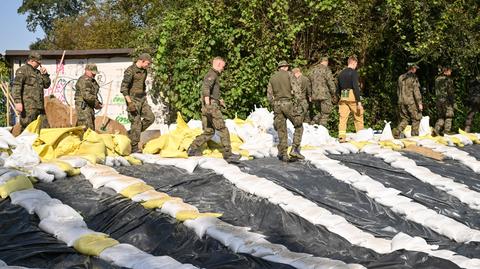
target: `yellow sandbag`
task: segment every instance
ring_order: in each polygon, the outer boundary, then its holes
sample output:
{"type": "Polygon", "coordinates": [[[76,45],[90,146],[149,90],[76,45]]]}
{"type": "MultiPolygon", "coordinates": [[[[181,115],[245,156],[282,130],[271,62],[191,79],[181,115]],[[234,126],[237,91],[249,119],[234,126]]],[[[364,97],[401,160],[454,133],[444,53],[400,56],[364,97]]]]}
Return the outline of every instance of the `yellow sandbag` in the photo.
{"type": "Polygon", "coordinates": [[[31,182],[26,176],[20,175],[20,176],[13,177],[15,178],[9,180],[0,186],[0,197],[3,199],[7,198],[12,192],[34,188],[31,182]]]}
{"type": "Polygon", "coordinates": [[[362,148],[369,144],[371,144],[370,142],[366,141],[358,141],[360,142],[354,141],[349,141],[348,143],[352,144],[353,145],[359,149],[359,150],[364,149],[362,148]]]}
{"type": "Polygon", "coordinates": [[[218,213],[199,213],[198,211],[190,210],[183,210],[178,212],[177,211],[175,218],[180,221],[190,220],[195,219],[199,217],[209,216],[218,218],[222,216],[224,214],[218,213]]]}
{"type": "Polygon", "coordinates": [[[80,136],[72,134],[70,134],[57,143],[57,145],[54,151],[55,153],[55,158],[56,158],[74,153],[79,147],[81,143],[81,141],[80,136]]]}
{"type": "Polygon", "coordinates": [[[181,198],[166,196],[168,197],[157,199],[151,200],[141,203],[142,206],[148,209],[150,209],[161,208],[165,202],[170,201],[179,200],[177,201],[182,201],[182,199],[181,198]]]}
{"type": "Polygon", "coordinates": [[[105,160],[106,152],[106,147],[101,136],[95,132],[89,129],[85,132],[81,145],[75,153],[75,155],[94,155],[97,161],[102,162],[105,160]]]}
{"type": "Polygon", "coordinates": [[[108,237],[107,235],[101,234],[88,234],[81,237],[75,241],[74,246],[75,250],[82,254],[86,255],[95,256],[99,256],[101,252],[108,248],[119,244],[118,241],[108,237]]]}
{"type": "Polygon", "coordinates": [[[402,148],[402,146],[397,144],[392,141],[388,140],[390,141],[380,141],[379,144],[381,147],[386,148],[392,149],[395,150],[401,150],[402,148]]]}
{"type": "Polygon", "coordinates": [[[23,132],[26,132],[40,134],[40,130],[42,121],[43,121],[44,117],[40,115],[40,116],[36,117],[38,118],[32,122],[27,126],[23,132]]]}
{"type": "Polygon", "coordinates": [[[155,139],[150,140],[144,147],[143,149],[143,153],[148,154],[156,154],[160,152],[160,150],[164,148],[168,139],[168,135],[161,135],[161,136],[155,139]]]}
{"type": "Polygon", "coordinates": [[[49,162],[50,163],[57,165],[60,169],[66,172],[68,176],[75,176],[80,174],[80,169],[76,169],[68,163],[64,161],[56,159],[49,162]]]}
{"type": "Polygon", "coordinates": [[[408,147],[412,146],[416,146],[417,144],[417,142],[415,141],[410,140],[406,139],[405,139],[401,140],[401,141],[406,149],[406,147],[408,147]]]}
{"type": "Polygon", "coordinates": [[[463,135],[465,136],[473,142],[473,143],[478,144],[480,143],[480,141],[477,135],[470,133],[468,133],[464,131],[461,129],[459,129],[459,134],[463,135]]]}
{"type": "Polygon", "coordinates": [[[173,150],[165,149],[160,152],[160,156],[164,158],[188,158],[188,156],[187,152],[178,150],[173,150]]]}
{"type": "Polygon", "coordinates": [[[449,138],[451,142],[455,144],[456,146],[460,147],[464,147],[464,145],[460,139],[456,137],[452,136],[447,137],[449,138]]]}
{"type": "Polygon", "coordinates": [[[119,134],[117,134],[113,136],[113,140],[115,145],[115,152],[120,155],[123,156],[125,156],[130,155],[131,151],[131,141],[127,136],[119,134]]]}
{"type": "Polygon", "coordinates": [[[47,144],[48,144],[56,148],[57,144],[62,140],[68,136],[72,135],[77,136],[81,136],[83,133],[83,128],[81,127],[72,127],[68,128],[51,128],[41,129],[39,138],[47,144]]]}
{"type": "Polygon", "coordinates": [[[188,128],[189,128],[187,124],[184,120],[180,112],[177,112],[177,117],[176,121],[177,125],[177,129],[188,128]]]}
{"type": "Polygon", "coordinates": [[[121,191],[120,194],[126,197],[131,198],[138,194],[151,190],[154,190],[154,188],[142,182],[141,182],[129,186],[121,191]]]}
{"type": "Polygon", "coordinates": [[[51,160],[55,158],[55,152],[52,146],[48,144],[44,144],[40,145],[33,145],[33,148],[37,153],[41,159],[43,161],[47,161],[51,160]]]}
{"type": "Polygon", "coordinates": [[[125,156],[124,158],[132,165],[142,165],[142,161],[133,157],[129,155],[130,156],[125,156]]]}
{"type": "Polygon", "coordinates": [[[100,135],[102,139],[105,144],[107,151],[107,155],[110,156],[114,156],[115,154],[115,145],[113,137],[111,134],[98,134],[100,135]]]}

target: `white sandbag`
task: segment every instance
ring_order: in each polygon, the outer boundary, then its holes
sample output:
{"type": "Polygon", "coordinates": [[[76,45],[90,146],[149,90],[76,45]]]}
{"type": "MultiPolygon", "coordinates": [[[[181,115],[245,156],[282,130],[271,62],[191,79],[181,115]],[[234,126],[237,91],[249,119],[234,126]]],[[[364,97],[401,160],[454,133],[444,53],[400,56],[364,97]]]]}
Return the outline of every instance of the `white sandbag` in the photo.
{"type": "Polygon", "coordinates": [[[169,166],[176,166],[181,160],[185,160],[186,159],[174,158],[157,158],[153,160],[155,164],[169,166]]]}
{"type": "Polygon", "coordinates": [[[115,158],[112,156],[107,156],[105,159],[104,165],[105,164],[107,166],[113,167],[116,166],[115,158]]]}
{"type": "Polygon", "coordinates": [[[410,167],[415,167],[416,165],[415,161],[414,161],[410,159],[404,158],[406,159],[400,158],[395,161],[389,164],[395,168],[404,169],[404,170],[409,168],[410,167]]]}
{"type": "Polygon", "coordinates": [[[343,217],[336,215],[332,215],[324,218],[318,218],[315,224],[318,224],[323,226],[327,228],[331,228],[336,226],[337,225],[345,223],[347,223],[347,221],[343,217]]]}
{"type": "Polygon", "coordinates": [[[153,256],[129,244],[119,244],[114,246],[107,248],[100,253],[99,257],[104,260],[112,263],[117,266],[129,268],[133,268],[136,263],[141,260],[153,256]]]}
{"type": "Polygon", "coordinates": [[[112,189],[116,191],[115,192],[119,193],[126,188],[134,184],[139,183],[145,183],[144,181],[137,178],[130,177],[126,176],[121,176],[123,177],[117,178],[107,182],[104,186],[112,189]]]}
{"type": "Polygon", "coordinates": [[[392,252],[391,251],[391,240],[389,240],[382,238],[378,238],[374,237],[376,238],[369,239],[360,243],[359,246],[367,248],[369,248],[380,254],[384,254],[392,252]]]}
{"type": "Polygon", "coordinates": [[[9,144],[0,136],[0,149],[2,149],[6,150],[10,148],[9,144]]]}
{"type": "Polygon", "coordinates": [[[201,217],[191,220],[185,220],[183,224],[187,227],[194,230],[197,235],[199,238],[203,238],[204,235],[207,229],[211,227],[216,226],[221,221],[217,219],[218,218],[207,216],[203,217],[201,217]]]}
{"type": "Polygon", "coordinates": [[[218,169],[218,168],[223,166],[227,166],[228,164],[225,160],[217,158],[203,158],[199,163],[200,166],[205,169],[209,169],[213,170],[218,169]]]}
{"type": "Polygon", "coordinates": [[[229,239],[227,246],[231,250],[236,253],[240,252],[239,250],[243,248],[244,250],[246,245],[250,245],[256,242],[263,241],[265,237],[266,236],[257,233],[245,232],[240,232],[233,237],[229,239]]]}
{"type": "Polygon", "coordinates": [[[363,178],[363,180],[357,181],[352,184],[355,188],[361,191],[367,192],[368,194],[373,193],[378,193],[384,191],[385,189],[384,185],[374,180],[366,178],[363,178]]]}
{"type": "MultiPolygon", "coordinates": [[[[179,268],[183,265],[174,259],[168,256],[145,256],[135,262],[132,268],[135,269],[174,269],[179,268]]],[[[197,267],[192,267],[195,268],[197,267]]]]}
{"type": "Polygon", "coordinates": [[[114,169],[110,167],[103,165],[91,165],[89,164],[80,168],[81,174],[85,176],[86,179],[89,179],[98,176],[102,174],[118,174],[118,172],[114,169]]]}
{"type": "Polygon", "coordinates": [[[4,261],[0,260],[0,266],[7,266],[7,265],[4,261]]]}
{"type": "Polygon", "coordinates": [[[117,161],[120,167],[121,166],[131,166],[130,162],[122,156],[116,156],[115,158],[117,161]]]}
{"type": "Polygon", "coordinates": [[[70,156],[63,156],[59,158],[60,160],[69,164],[73,167],[76,168],[80,168],[88,164],[88,161],[85,159],[80,157],[70,156]]]}
{"type": "Polygon", "coordinates": [[[165,202],[160,210],[162,213],[167,214],[174,218],[175,218],[177,213],[180,211],[192,211],[199,212],[197,208],[195,206],[185,203],[181,201],[168,201],[166,202],[165,202]]]}
{"type": "Polygon", "coordinates": [[[78,219],[83,220],[82,216],[79,213],[69,206],[64,204],[59,204],[57,199],[52,199],[46,203],[35,207],[35,212],[41,221],[42,220],[48,218],[52,218],[59,219],[63,218],[68,219],[78,219]]]}
{"type": "Polygon", "coordinates": [[[159,199],[163,198],[167,196],[167,194],[163,193],[154,190],[150,190],[136,195],[132,197],[132,201],[137,202],[143,202],[152,200],[159,199]]]}
{"type": "MultiPolygon", "coordinates": [[[[350,269],[350,267],[342,261],[325,258],[315,257],[307,257],[305,258],[296,260],[289,264],[290,265],[296,268],[315,269],[319,268],[320,269],[350,269]]],[[[359,267],[363,269],[365,268],[363,267],[359,267]]]]}
{"type": "Polygon", "coordinates": [[[153,160],[157,159],[158,156],[151,154],[137,153],[133,153],[129,156],[131,156],[143,162],[144,163],[152,163],[156,162],[153,160]]]}
{"type": "Polygon", "coordinates": [[[292,199],[292,198],[294,195],[294,194],[287,190],[286,191],[278,192],[272,197],[270,198],[269,199],[270,202],[276,204],[280,205],[281,204],[286,204],[286,201],[292,199]]]}
{"type": "Polygon", "coordinates": [[[391,122],[384,121],[385,125],[385,126],[382,132],[380,139],[380,141],[385,141],[394,140],[394,139],[391,128],[391,122]]]}
{"type": "Polygon", "coordinates": [[[186,170],[189,174],[192,174],[198,164],[198,159],[193,158],[190,158],[186,159],[182,159],[181,161],[177,162],[175,166],[182,169],[186,170]]]}
{"type": "Polygon", "coordinates": [[[350,143],[343,143],[339,145],[343,146],[342,147],[349,151],[349,153],[355,154],[359,152],[359,148],[354,145],[350,143]]]}
{"type": "Polygon", "coordinates": [[[45,192],[37,189],[29,189],[27,190],[23,190],[14,192],[10,194],[11,203],[15,205],[19,205],[23,207],[31,214],[34,212],[32,206],[28,206],[25,204],[32,204],[32,205],[36,203],[39,204],[45,203],[53,199],[45,192]],[[28,200],[33,200],[30,202],[26,201],[28,200]]]}
{"type": "Polygon", "coordinates": [[[390,188],[384,188],[381,192],[371,193],[369,193],[369,196],[374,199],[380,198],[383,197],[390,197],[395,196],[401,193],[401,191],[396,189],[390,188]]]}
{"type": "Polygon", "coordinates": [[[101,175],[97,175],[99,176],[89,178],[88,180],[92,185],[94,189],[97,189],[112,181],[126,178],[128,177],[121,175],[117,173],[113,173],[105,172],[110,174],[101,175]]]}
{"type": "Polygon", "coordinates": [[[391,247],[392,251],[403,249],[414,251],[427,251],[431,250],[436,249],[439,247],[435,245],[429,245],[425,240],[425,239],[418,237],[412,237],[408,235],[401,232],[400,232],[392,238],[391,243],[391,247]]]}
{"type": "Polygon", "coordinates": [[[53,182],[54,179],[62,179],[66,177],[67,176],[66,172],[60,169],[57,165],[49,163],[43,163],[34,167],[32,171],[32,175],[42,182],[53,182]]]}
{"type": "Polygon", "coordinates": [[[312,257],[313,255],[305,253],[297,253],[288,251],[285,251],[278,253],[275,255],[269,255],[262,257],[262,259],[277,263],[290,265],[296,261],[309,257],[312,257]]]}
{"type": "Polygon", "coordinates": [[[61,241],[65,242],[69,247],[73,246],[76,240],[77,240],[81,237],[89,234],[98,235],[106,235],[102,233],[96,232],[84,227],[74,227],[70,228],[64,229],[58,233],[57,238],[61,241]]]}
{"type": "Polygon", "coordinates": [[[423,116],[420,122],[419,131],[419,136],[427,136],[431,135],[431,128],[429,124],[430,117],[428,116],[423,116]]]}
{"type": "Polygon", "coordinates": [[[376,144],[370,144],[372,145],[367,145],[363,147],[361,151],[365,153],[374,155],[379,153],[382,149],[381,146],[380,146],[376,144]]]}
{"type": "Polygon", "coordinates": [[[268,182],[270,183],[268,184],[261,185],[265,187],[263,188],[258,188],[253,191],[253,194],[263,198],[269,199],[273,197],[275,197],[279,194],[281,194],[287,191],[286,189],[272,182],[268,182]]]}
{"type": "Polygon", "coordinates": [[[4,167],[25,167],[30,168],[40,163],[40,158],[32,146],[33,142],[36,140],[37,136],[36,134],[31,134],[24,132],[16,139],[18,143],[17,147],[13,150],[11,155],[5,160],[4,167]]]}
{"type": "Polygon", "coordinates": [[[81,219],[76,218],[74,219],[65,219],[51,218],[48,218],[41,220],[38,226],[42,230],[46,232],[55,236],[56,236],[67,229],[78,228],[87,228],[87,224],[81,219]]]}
{"type": "Polygon", "coordinates": [[[275,255],[278,253],[280,253],[288,250],[285,246],[277,244],[273,244],[263,239],[256,240],[258,241],[248,243],[238,249],[238,253],[246,253],[251,255],[254,256],[262,258],[262,257],[270,255],[275,255]]]}
{"type": "Polygon", "coordinates": [[[366,141],[373,140],[374,136],[373,129],[369,128],[368,129],[364,129],[359,131],[355,134],[352,136],[352,140],[355,141],[359,142],[362,141],[366,141]]]}
{"type": "Polygon", "coordinates": [[[16,147],[18,143],[16,139],[7,128],[2,127],[1,129],[0,127],[0,137],[11,147],[16,147]]]}
{"type": "Polygon", "coordinates": [[[206,230],[206,234],[222,243],[224,245],[228,246],[234,239],[235,241],[235,237],[243,237],[241,236],[248,232],[249,228],[245,227],[239,227],[228,224],[224,222],[217,222],[215,226],[211,226],[206,230]]]}

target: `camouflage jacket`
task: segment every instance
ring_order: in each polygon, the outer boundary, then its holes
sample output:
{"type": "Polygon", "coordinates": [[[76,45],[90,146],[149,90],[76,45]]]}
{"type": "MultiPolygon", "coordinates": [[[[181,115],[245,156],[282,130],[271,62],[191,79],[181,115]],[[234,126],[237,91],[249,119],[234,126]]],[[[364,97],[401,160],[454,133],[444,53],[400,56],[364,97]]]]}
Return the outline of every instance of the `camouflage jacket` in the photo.
{"type": "Polygon", "coordinates": [[[25,64],[16,70],[13,86],[12,93],[15,103],[22,103],[26,109],[44,109],[44,89],[50,87],[51,82],[48,74],[41,74],[39,70],[34,68],[30,64],[25,64]]]}
{"type": "Polygon", "coordinates": [[[203,81],[201,99],[203,105],[204,99],[204,97],[209,97],[212,99],[217,100],[221,100],[220,84],[219,80],[220,74],[212,68],[211,68],[205,76],[203,81]]]}
{"type": "Polygon", "coordinates": [[[133,64],[125,70],[123,79],[121,85],[121,92],[124,96],[143,97],[146,95],[146,86],[145,82],[147,77],[147,70],[137,67],[136,64],[133,64]]]}
{"type": "Polygon", "coordinates": [[[302,75],[298,77],[298,78],[294,76],[291,77],[292,90],[293,94],[295,100],[300,101],[307,101],[307,103],[310,96],[311,98],[311,85],[310,80],[306,77],[302,75]]]}
{"type": "Polygon", "coordinates": [[[98,99],[99,86],[96,80],[85,75],[82,75],[78,80],[75,86],[75,106],[81,106],[81,102],[84,101],[88,107],[95,108],[96,104],[101,103],[98,99]]]}
{"type": "Polygon", "coordinates": [[[435,90],[437,98],[438,99],[446,99],[452,102],[455,98],[455,90],[453,81],[450,77],[442,75],[441,75],[436,78],[435,83],[435,90]]]}
{"type": "Polygon", "coordinates": [[[312,87],[312,100],[331,100],[335,97],[336,93],[336,87],[333,75],[329,67],[321,64],[314,66],[310,75],[310,79],[312,87]]]}
{"type": "Polygon", "coordinates": [[[401,75],[398,80],[398,89],[397,87],[398,102],[399,104],[410,105],[414,104],[418,105],[422,104],[422,98],[420,90],[420,85],[417,77],[414,73],[408,72],[401,75]]]}
{"type": "Polygon", "coordinates": [[[278,70],[271,77],[268,84],[267,91],[267,97],[271,105],[274,101],[281,100],[292,100],[292,93],[291,76],[288,71],[278,70]]]}

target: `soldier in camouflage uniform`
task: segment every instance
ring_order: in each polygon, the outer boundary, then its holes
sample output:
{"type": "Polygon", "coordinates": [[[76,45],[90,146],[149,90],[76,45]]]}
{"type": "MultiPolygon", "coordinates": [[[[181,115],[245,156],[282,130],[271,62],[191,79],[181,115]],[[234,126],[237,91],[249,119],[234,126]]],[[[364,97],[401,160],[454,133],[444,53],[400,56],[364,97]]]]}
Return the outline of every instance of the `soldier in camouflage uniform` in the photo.
{"type": "Polygon", "coordinates": [[[140,138],[141,132],[145,131],[150,125],[154,122],[155,118],[150,106],[148,105],[146,93],[146,87],[147,69],[152,62],[151,56],[145,53],[139,56],[136,62],[125,70],[123,80],[121,86],[121,92],[124,96],[127,104],[127,109],[129,120],[131,124],[130,130],[128,134],[131,141],[132,152],[139,152],[138,145],[140,138]]]}
{"type": "Polygon", "coordinates": [[[294,104],[302,109],[303,122],[309,122],[309,114],[308,116],[309,108],[309,100],[311,100],[311,85],[310,81],[307,77],[302,74],[300,68],[294,68],[292,71],[293,74],[292,79],[292,85],[294,100],[294,104]]]}
{"type": "Polygon", "coordinates": [[[88,129],[95,130],[95,109],[102,109],[102,104],[98,98],[99,86],[95,78],[95,77],[98,72],[97,66],[93,63],[88,63],[85,68],[85,73],[77,81],[75,88],[75,106],[77,114],[77,126],[84,126],[88,129]]]}
{"type": "Polygon", "coordinates": [[[437,98],[436,103],[438,118],[434,130],[436,135],[451,134],[452,120],[454,116],[455,94],[455,90],[453,81],[451,75],[452,70],[448,67],[444,67],[441,75],[436,78],[435,83],[436,96],[437,98]]]}
{"type": "Polygon", "coordinates": [[[44,100],[44,89],[49,88],[51,83],[48,72],[44,67],[40,67],[42,58],[40,54],[36,52],[32,52],[28,57],[27,63],[19,68],[16,72],[12,92],[16,110],[20,113],[20,122],[21,130],[24,130],[32,121],[36,120],[38,116],[43,116],[43,121],[41,125],[43,128],[48,127],[48,123],[44,116],[45,116],[44,100]]]}
{"type": "Polygon", "coordinates": [[[221,73],[224,69],[225,65],[225,60],[220,57],[215,57],[212,62],[212,67],[208,72],[204,78],[201,97],[202,109],[202,123],[203,133],[195,138],[187,151],[189,156],[200,156],[199,148],[213,137],[216,130],[220,137],[223,148],[223,158],[229,162],[235,162],[239,160],[240,156],[232,153],[230,135],[225,123],[221,110],[221,107],[225,107],[224,101],[221,97],[219,77],[221,73]]]}
{"type": "Polygon", "coordinates": [[[320,64],[314,66],[310,75],[310,79],[312,86],[312,95],[311,99],[312,107],[313,107],[320,112],[312,119],[312,123],[321,125],[326,126],[328,122],[329,116],[333,108],[333,105],[338,102],[336,94],[336,87],[332,73],[328,65],[328,57],[322,57],[320,64]]]}
{"type": "Polygon", "coordinates": [[[304,159],[304,156],[300,152],[300,148],[303,131],[303,109],[299,106],[295,106],[293,102],[293,97],[291,80],[291,76],[288,71],[289,65],[285,60],[278,63],[278,70],[270,78],[267,90],[267,97],[273,108],[274,114],[274,127],[278,134],[279,139],[278,150],[278,158],[282,161],[288,162],[297,159],[304,159]],[[288,151],[288,133],[286,121],[288,118],[293,124],[295,128],[292,149],[289,156],[288,151]]]}
{"type": "Polygon", "coordinates": [[[422,98],[420,90],[420,85],[416,73],[418,66],[415,64],[409,64],[409,69],[407,73],[401,75],[398,80],[398,86],[397,90],[400,121],[396,129],[393,130],[394,137],[398,138],[408,124],[409,121],[412,121],[411,136],[419,136],[419,127],[423,109],[422,98]]]}
{"type": "Polygon", "coordinates": [[[469,83],[469,103],[470,109],[468,113],[467,114],[465,125],[465,130],[466,132],[470,132],[475,114],[480,110],[480,76],[479,74],[476,78],[472,79],[469,83]]]}

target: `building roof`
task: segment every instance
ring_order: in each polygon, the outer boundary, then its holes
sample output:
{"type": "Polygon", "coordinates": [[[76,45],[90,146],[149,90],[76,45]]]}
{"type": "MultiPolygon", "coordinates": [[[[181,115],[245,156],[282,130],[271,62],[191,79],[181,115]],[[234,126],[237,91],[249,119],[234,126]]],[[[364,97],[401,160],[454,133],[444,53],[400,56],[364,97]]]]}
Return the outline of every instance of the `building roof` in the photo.
{"type": "MultiPolygon", "coordinates": [[[[105,49],[83,50],[65,50],[65,58],[71,59],[78,58],[82,58],[89,57],[87,58],[100,57],[104,57],[108,58],[115,57],[128,57],[133,55],[134,50],[130,48],[123,48],[119,49],[105,49]]],[[[26,57],[33,51],[29,50],[6,50],[5,55],[5,59],[8,61],[13,58],[26,57]]],[[[44,59],[61,59],[63,52],[63,50],[36,50],[36,52],[40,53],[44,59]]]]}

